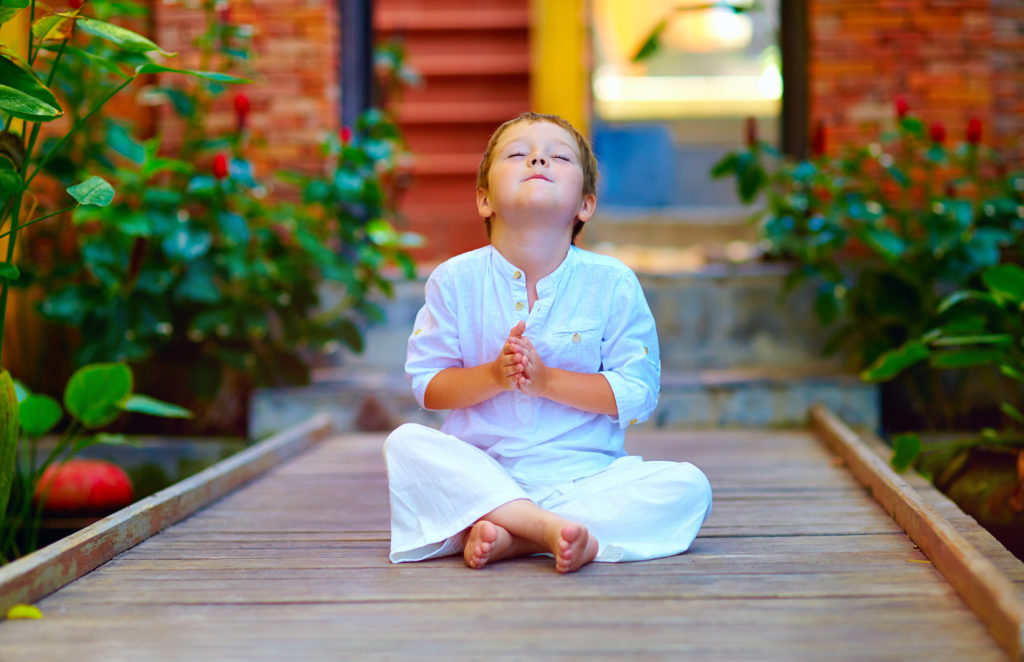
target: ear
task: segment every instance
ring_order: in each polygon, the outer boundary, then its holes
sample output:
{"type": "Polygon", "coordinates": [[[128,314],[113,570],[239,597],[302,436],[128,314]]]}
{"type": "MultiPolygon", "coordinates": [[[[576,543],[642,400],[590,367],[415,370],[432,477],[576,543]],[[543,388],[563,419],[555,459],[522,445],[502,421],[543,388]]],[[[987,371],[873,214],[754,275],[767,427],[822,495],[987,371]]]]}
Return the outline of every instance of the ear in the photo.
{"type": "Polygon", "coordinates": [[[483,188],[477,188],[476,195],[478,214],[483,218],[489,218],[494,215],[494,211],[489,201],[489,192],[483,188]]]}
{"type": "Polygon", "coordinates": [[[581,222],[587,222],[592,216],[596,208],[596,196],[592,194],[583,196],[576,218],[581,222]]]}

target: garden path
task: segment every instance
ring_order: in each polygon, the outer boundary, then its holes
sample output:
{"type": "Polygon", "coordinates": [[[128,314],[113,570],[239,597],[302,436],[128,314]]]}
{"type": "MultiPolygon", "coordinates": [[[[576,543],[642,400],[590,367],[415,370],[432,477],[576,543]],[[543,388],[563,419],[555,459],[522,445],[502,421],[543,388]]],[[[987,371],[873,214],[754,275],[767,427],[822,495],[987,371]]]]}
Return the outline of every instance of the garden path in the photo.
{"type": "Polygon", "coordinates": [[[1006,658],[975,615],[907,537],[809,431],[638,431],[629,438],[628,449],[651,459],[688,459],[706,471],[714,490],[714,511],[690,552],[671,558],[632,564],[593,564],[572,575],[557,575],[546,557],[525,558],[470,571],[456,558],[416,564],[389,565],[387,491],[379,434],[333,436],[192,516],[140,544],[39,602],[43,620],[0,623],[0,660],[11,662],[70,659],[87,661],[354,659],[581,658],[723,660],[1001,660],[1006,658]]]}

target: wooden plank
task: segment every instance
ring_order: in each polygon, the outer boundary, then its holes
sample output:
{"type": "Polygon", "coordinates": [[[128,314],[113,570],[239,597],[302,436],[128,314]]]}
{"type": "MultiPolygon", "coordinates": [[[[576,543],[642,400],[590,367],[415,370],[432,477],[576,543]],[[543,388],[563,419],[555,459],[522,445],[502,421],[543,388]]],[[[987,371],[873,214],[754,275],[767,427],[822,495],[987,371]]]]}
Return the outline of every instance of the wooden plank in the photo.
{"type": "Polygon", "coordinates": [[[381,450],[383,435],[345,435],[309,448],[302,456],[143,543],[40,602],[43,621],[0,623],[0,659],[10,662],[46,659],[118,660],[271,660],[300,655],[314,659],[397,659],[424,657],[686,659],[987,661],[1005,659],[985,627],[893,521],[807,431],[759,434],[720,431],[634,435],[629,446],[650,459],[688,459],[704,469],[716,490],[714,512],[688,554],[641,563],[593,564],[569,576],[556,575],[548,558],[535,557],[494,564],[480,572],[467,570],[458,556],[417,564],[390,564],[386,480],[381,450]]]}
{"type": "Polygon", "coordinates": [[[897,474],[852,431],[827,409],[819,405],[812,408],[811,419],[812,427],[844,459],[851,471],[870,491],[875,498],[906,532],[987,626],[993,637],[1013,659],[1020,660],[1024,654],[1024,603],[1017,594],[1011,582],[986,558],[982,555],[901,477],[897,474]]]}
{"type": "Polygon", "coordinates": [[[319,415],[298,426],[285,431],[221,461],[194,475],[111,515],[69,536],[33,553],[0,567],[0,613],[5,613],[15,603],[33,603],[82,576],[121,553],[246,483],[328,435],[331,424],[329,416],[319,415]]]}

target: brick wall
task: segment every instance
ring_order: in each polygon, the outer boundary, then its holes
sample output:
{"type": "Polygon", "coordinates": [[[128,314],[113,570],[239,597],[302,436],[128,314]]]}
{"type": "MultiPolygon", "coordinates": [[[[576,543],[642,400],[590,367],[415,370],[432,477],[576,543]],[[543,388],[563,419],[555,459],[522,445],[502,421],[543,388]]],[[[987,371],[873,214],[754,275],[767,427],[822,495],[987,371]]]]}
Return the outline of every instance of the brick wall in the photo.
{"type": "MultiPolygon", "coordinates": [[[[212,132],[232,128],[235,122],[232,101],[236,90],[245,92],[251,102],[250,129],[251,158],[258,178],[265,179],[276,170],[285,169],[310,171],[319,167],[318,147],[325,131],[336,131],[339,124],[338,46],[336,3],[322,0],[231,0],[230,5],[230,22],[250,25],[254,28],[251,84],[232,88],[219,98],[207,125],[212,132]]],[[[157,15],[155,40],[166,50],[180,53],[168,65],[201,68],[199,50],[191,43],[205,29],[205,17],[195,0],[153,0],[157,15]]],[[[171,143],[180,132],[171,110],[162,110],[161,127],[171,143]]]]}
{"type": "Polygon", "coordinates": [[[999,144],[1005,149],[1019,153],[1019,135],[1024,127],[1021,72],[1024,67],[1024,5],[1017,0],[809,0],[810,51],[809,55],[810,113],[812,124],[822,120],[828,128],[831,146],[873,136],[894,122],[894,98],[904,96],[914,113],[927,123],[942,122],[952,142],[962,141],[969,118],[978,117],[984,124],[986,142],[999,144]]]}

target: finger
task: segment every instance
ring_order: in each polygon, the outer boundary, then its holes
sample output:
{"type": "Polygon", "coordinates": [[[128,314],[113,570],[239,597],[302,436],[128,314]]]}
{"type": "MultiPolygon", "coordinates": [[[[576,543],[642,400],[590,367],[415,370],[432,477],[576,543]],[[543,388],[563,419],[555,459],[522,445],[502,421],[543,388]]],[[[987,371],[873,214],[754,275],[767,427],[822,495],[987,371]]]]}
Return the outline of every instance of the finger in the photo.
{"type": "Polygon", "coordinates": [[[525,331],[526,325],[524,321],[520,321],[510,330],[510,338],[521,337],[525,331]]]}

